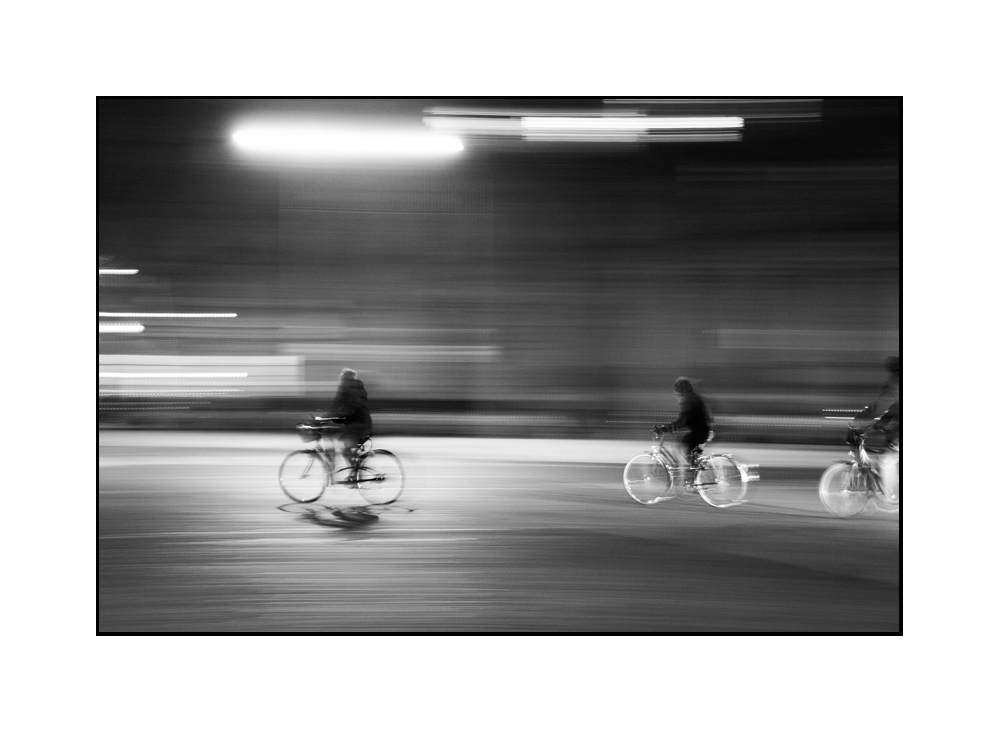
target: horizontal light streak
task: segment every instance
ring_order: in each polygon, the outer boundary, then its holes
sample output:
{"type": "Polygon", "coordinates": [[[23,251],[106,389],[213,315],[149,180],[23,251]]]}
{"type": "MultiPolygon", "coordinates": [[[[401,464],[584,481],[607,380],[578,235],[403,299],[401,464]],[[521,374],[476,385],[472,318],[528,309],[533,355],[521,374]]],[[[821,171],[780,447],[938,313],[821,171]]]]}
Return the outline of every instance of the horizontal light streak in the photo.
{"type": "Polygon", "coordinates": [[[201,396],[222,395],[228,393],[235,393],[242,392],[245,390],[234,388],[208,388],[204,389],[193,389],[173,390],[169,389],[157,390],[131,390],[109,389],[99,389],[99,395],[146,396],[157,396],[161,395],[180,396],[201,396]]]}
{"type": "Polygon", "coordinates": [[[435,130],[467,135],[519,136],[522,132],[522,127],[518,118],[502,117],[428,117],[423,120],[427,126],[435,130]]]}
{"type": "Polygon", "coordinates": [[[155,378],[202,378],[206,379],[217,378],[244,378],[248,376],[248,372],[228,372],[224,373],[198,372],[176,372],[172,373],[152,372],[147,373],[141,372],[99,372],[99,378],[106,378],[142,379],[155,378]]]}
{"type": "Polygon", "coordinates": [[[138,270],[136,269],[99,269],[99,275],[132,275],[137,274],[138,270]]]}
{"type": "Polygon", "coordinates": [[[332,344],[290,343],[282,346],[282,351],[299,356],[322,357],[341,359],[412,362],[437,362],[494,361],[500,357],[501,351],[497,346],[441,346],[337,343],[332,344]]]}
{"type": "Polygon", "coordinates": [[[251,153],[306,158],[416,158],[454,155],[464,149],[461,140],[455,136],[421,132],[370,131],[314,126],[254,126],[240,129],[233,133],[232,140],[238,148],[251,153]]]}
{"type": "Polygon", "coordinates": [[[160,354],[99,354],[99,363],[102,368],[114,368],[118,371],[128,370],[133,367],[152,368],[156,371],[162,371],[162,367],[193,369],[197,371],[208,369],[220,369],[231,370],[235,367],[242,370],[249,366],[260,367],[293,367],[298,365],[298,361],[292,356],[251,356],[247,355],[223,356],[160,354]]]}
{"type": "MultiPolygon", "coordinates": [[[[637,113],[618,113],[611,115],[599,113],[577,112],[570,113],[522,112],[490,110],[478,115],[466,110],[452,110],[463,115],[425,116],[423,124],[434,130],[487,139],[518,139],[530,141],[610,143],[718,141],[740,140],[744,121],[742,117],[726,115],[649,115],[637,113]]],[[[444,111],[435,109],[427,111],[439,115],[444,111]]]]}
{"type": "Polygon", "coordinates": [[[607,104],[682,104],[697,105],[701,104],[752,105],[792,105],[815,104],[821,103],[822,98],[711,98],[676,98],[635,97],[631,98],[608,98],[603,101],[607,104]]]}
{"type": "Polygon", "coordinates": [[[237,317],[237,313],[127,313],[99,312],[99,317],[120,318],[233,318],[237,317]]]}
{"type": "MultiPolygon", "coordinates": [[[[208,404],[214,404],[209,400],[172,400],[170,401],[161,401],[156,403],[157,407],[168,405],[185,405],[208,404]]],[[[126,407],[141,406],[145,406],[149,404],[148,402],[134,402],[125,401],[118,402],[113,405],[107,406],[101,406],[101,409],[114,409],[126,407]]]]}
{"type": "Polygon", "coordinates": [[[665,117],[642,117],[601,116],[597,117],[523,117],[520,122],[526,131],[547,130],[586,131],[631,131],[676,130],[738,129],[743,128],[743,119],[739,117],[701,117],[687,116],[665,117]]]}
{"type": "Polygon", "coordinates": [[[116,324],[108,323],[99,324],[99,333],[140,333],[145,330],[143,325],[139,324],[128,324],[120,323],[116,324]]]}
{"type": "Polygon", "coordinates": [[[534,141],[587,142],[714,142],[739,141],[743,135],[739,132],[720,132],[716,133],[696,132],[682,132],[654,135],[635,133],[589,132],[552,131],[525,132],[524,139],[534,141]]]}
{"type": "Polygon", "coordinates": [[[171,411],[190,410],[190,407],[158,407],[100,407],[101,410],[128,411],[134,411],[138,410],[149,411],[171,411]]]}

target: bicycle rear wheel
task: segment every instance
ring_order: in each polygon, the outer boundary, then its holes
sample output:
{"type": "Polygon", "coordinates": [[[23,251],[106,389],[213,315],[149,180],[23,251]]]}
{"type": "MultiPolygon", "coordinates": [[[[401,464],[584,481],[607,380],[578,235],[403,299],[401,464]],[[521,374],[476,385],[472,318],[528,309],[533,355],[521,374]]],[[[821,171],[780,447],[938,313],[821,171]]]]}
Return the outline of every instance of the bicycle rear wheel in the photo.
{"type": "Polygon", "coordinates": [[[358,468],[356,485],[365,499],[372,504],[389,504],[395,502],[402,493],[404,486],[404,477],[401,462],[391,452],[379,449],[372,451],[365,456],[358,468]]]}
{"type": "Polygon", "coordinates": [[[314,450],[301,450],[289,454],[283,461],[279,469],[279,483],[284,493],[292,500],[299,503],[309,503],[317,501],[323,493],[328,483],[328,472],[325,460],[314,450]]]}
{"type": "Polygon", "coordinates": [[[666,465],[659,459],[652,454],[644,453],[634,457],[627,463],[623,472],[623,483],[630,497],[640,504],[649,505],[665,500],[673,498],[675,495],[670,475],[666,465]]]}
{"type": "Polygon", "coordinates": [[[821,477],[819,485],[819,497],[825,508],[833,514],[842,518],[849,518],[860,514],[867,507],[869,496],[868,488],[864,477],[855,465],[847,463],[838,463],[829,467],[821,477]]]}
{"type": "Polygon", "coordinates": [[[747,483],[738,465],[730,458],[723,456],[712,456],[707,461],[708,467],[698,471],[694,486],[705,501],[711,505],[720,508],[724,508],[743,503],[747,490],[747,483]]]}
{"type": "Polygon", "coordinates": [[[869,476],[868,479],[873,484],[871,487],[871,494],[873,501],[877,508],[885,512],[894,513],[899,511],[900,495],[900,490],[897,482],[895,491],[890,494],[885,487],[885,483],[880,481],[873,476],[869,476]]]}

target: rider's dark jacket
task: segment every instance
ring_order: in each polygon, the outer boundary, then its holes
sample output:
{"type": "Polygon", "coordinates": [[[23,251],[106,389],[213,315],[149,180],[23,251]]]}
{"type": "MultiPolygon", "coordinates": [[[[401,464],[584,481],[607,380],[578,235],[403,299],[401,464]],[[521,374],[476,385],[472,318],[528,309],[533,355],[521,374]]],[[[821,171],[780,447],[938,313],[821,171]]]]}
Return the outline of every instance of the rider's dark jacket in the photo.
{"type": "Polygon", "coordinates": [[[359,379],[341,380],[331,408],[331,414],[345,419],[344,429],[349,432],[370,434],[372,429],[371,415],[368,404],[368,397],[363,382],[359,379]]]}
{"type": "Polygon", "coordinates": [[[669,425],[675,430],[686,428],[690,430],[692,440],[700,443],[705,441],[708,437],[712,424],[711,414],[707,406],[700,396],[693,393],[684,396],[680,404],[681,408],[679,417],[669,425]]]}
{"type": "Polygon", "coordinates": [[[898,376],[893,375],[884,383],[876,400],[857,415],[853,424],[861,424],[870,421],[877,421],[889,441],[901,440],[901,410],[900,387],[898,376]]]}

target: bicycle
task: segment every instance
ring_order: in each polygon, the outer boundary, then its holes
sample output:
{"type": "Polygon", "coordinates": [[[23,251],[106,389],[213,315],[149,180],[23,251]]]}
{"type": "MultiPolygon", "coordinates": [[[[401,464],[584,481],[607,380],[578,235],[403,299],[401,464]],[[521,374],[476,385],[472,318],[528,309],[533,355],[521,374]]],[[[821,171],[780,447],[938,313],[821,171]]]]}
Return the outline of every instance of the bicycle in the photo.
{"type": "MultiPolygon", "coordinates": [[[[819,497],[824,507],[833,514],[841,518],[849,518],[859,515],[870,505],[889,513],[898,512],[901,495],[900,487],[891,496],[886,493],[877,466],[871,462],[869,451],[866,447],[865,431],[854,428],[849,428],[847,444],[857,447],[857,455],[853,450],[849,452],[850,460],[837,461],[824,472],[819,483],[819,497]]],[[[891,445],[887,445],[886,450],[898,450],[891,445]]]]}
{"type": "Polygon", "coordinates": [[[369,504],[388,505],[398,500],[404,488],[404,477],[401,463],[395,455],[384,449],[372,449],[371,437],[367,436],[352,452],[349,466],[335,470],[335,457],[331,452],[333,445],[324,445],[324,439],[330,439],[339,432],[338,419],[313,416],[313,422],[296,425],[296,430],[304,442],[315,442],[315,447],[291,452],[282,462],[279,468],[279,483],[284,493],[296,503],[311,503],[317,501],[329,485],[342,485],[359,492],[369,504]],[[338,480],[337,476],[346,472],[347,476],[338,480]]]}
{"type": "MultiPolygon", "coordinates": [[[[680,459],[664,445],[665,431],[654,427],[652,435],[659,442],[649,450],[630,459],[626,465],[623,474],[623,481],[629,496],[640,504],[651,505],[674,498],[681,493],[698,494],[710,505],[721,509],[745,503],[748,483],[759,480],[755,465],[739,464],[731,454],[700,453],[692,467],[686,467],[680,459]],[[692,471],[695,478],[689,478],[692,471]]],[[[711,432],[703,447],[715,437],[711,432]]]]}

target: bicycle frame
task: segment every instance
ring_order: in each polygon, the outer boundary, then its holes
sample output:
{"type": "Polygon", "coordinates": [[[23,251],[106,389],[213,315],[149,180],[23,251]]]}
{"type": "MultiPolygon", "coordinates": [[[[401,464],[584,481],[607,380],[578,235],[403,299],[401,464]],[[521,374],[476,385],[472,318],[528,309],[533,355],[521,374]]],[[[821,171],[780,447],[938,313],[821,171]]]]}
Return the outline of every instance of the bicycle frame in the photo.
{"type": "Polygon", "coordinates": [[[678,456],[665,445],[664,442],[666,435],[664,434],[659,437],[658,444],[652,445],[650,452],[663,458],[668,468],[681,468],[682,466],[678,456]]]}
{"type": "Polygon", "coordinates": [[[878,485],[879,490],[882,488],[882,480],[876,463],[872,461],[868,452],[865,448],[865,440],[863,432],[858,432],[857,456],[853,450],[849,451],[849,455],[851,459],[849,463],[858,467],[861,472],[872,476],[878,485]]]}
{"type": "Polygon", "coordinates": [[[664,444],[667,433],[660,434],[657,444],[652,445],[650,453],[661,458],[670,471],[696,471],[707,467],[709,460],[716,457],[730,459],[737,467],[744,481],[759,481],[759,475],[756,464],[744,464],[735,459],[732,453],[715,453],[704,450],[705,446],[714,439],[714,431],[705,443],[701,444],[702,449],[696,463],[690,464],[681,461],[679,457],[664,444]]]}
{"type": "MultiPolygon", "coordinates": [[[[328,436],[326,439],[332,443],[328,445],[324,444],[324,437],[323,433],[318,433],[312,448],[324,463],[330,484],[338,483],[335,479],[335,474],[355,470],[360,466],[362,460],[371,450],[371,436],[358,444],[352,453],[349,465],[338,469],[335,468],[336,446],[332,444],[333,438],[328,436]]],[[[342,481],[341,483],[357,483],[352,481],[342,481]]]]}

